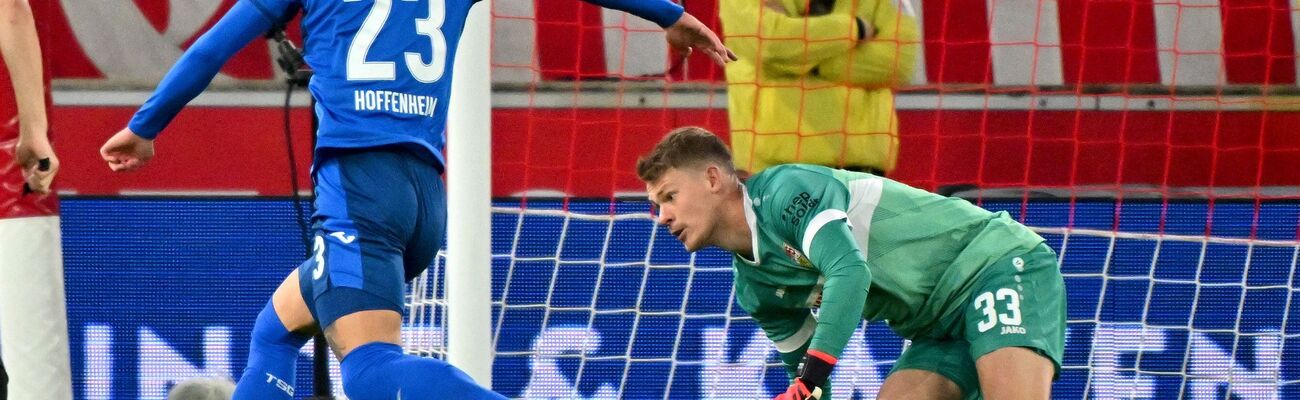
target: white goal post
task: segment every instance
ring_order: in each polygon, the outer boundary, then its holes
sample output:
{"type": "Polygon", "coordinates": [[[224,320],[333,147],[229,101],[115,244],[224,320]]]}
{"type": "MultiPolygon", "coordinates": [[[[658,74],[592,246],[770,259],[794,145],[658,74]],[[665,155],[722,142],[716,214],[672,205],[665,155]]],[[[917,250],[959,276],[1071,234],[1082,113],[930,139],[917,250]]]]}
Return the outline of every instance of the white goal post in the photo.
{"type": "Polygon", "coordinates": [[[491,264],[490,241],[491,173],[491,79],[490,69],[492,0],[483,0],[472,6],[462,34],[454,69],[450,109],[448,118],[447,175],[448,208],[447,267],[446,281],[448,309],[447,338],[447,361],[463,370],[483,386],[491,386],[492,356],[491,329],[491,264]]]}

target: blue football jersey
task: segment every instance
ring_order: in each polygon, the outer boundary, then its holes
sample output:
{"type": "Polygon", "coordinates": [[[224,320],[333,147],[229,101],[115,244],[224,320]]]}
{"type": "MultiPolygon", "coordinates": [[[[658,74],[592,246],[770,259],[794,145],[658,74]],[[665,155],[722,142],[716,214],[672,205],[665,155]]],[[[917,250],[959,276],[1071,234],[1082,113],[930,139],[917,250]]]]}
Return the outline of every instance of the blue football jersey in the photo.
{"type": "MultiPolygon", "coordinates": [[[[458,42],[473,0],[241,0],[190,47],[160,83],[158,89],[133,117],[128,127],[139,136],[154,139],[185,105],[203,90],[227,60],[250,41],[264,34],[274,24],[292,19],[299,9],[303,12],[302,26],[305,38],[305,60],[314,72],[308,88],[318,103],[314,111],[319,119],[317,149],[368,148],[389,145],[412,145],[426,150],[441,165],[453,63],[458,42]]],[[[679,19],[684,10],[670,0],[585,0],[594,4],[626,11],[668,27],[679,19]]]]}
{"type": "MultiPolygon", "coordinates": [[[[319,118],[318,148],[347,148],[370,147],[399,143],[411,143],[424,147],[441,163],[445,128],[455,53],[472,0],[302,0],[304,12],[305,52],[307,64],[315,71],[309,89],[318,102],[315,112],[319,118]]],[[[284,0],[250,0],[284,5],[284,0]]]]}
{"type": "Polygon", "coordinates": [[[300,3],[303,10],[302,26],[305,37],[305,59],[314,72],[309,88],[317,103],[315,110],[319,119],[318,148],[360,148],[396,144],[414,144],[424,148],[441,163],[444,133],[456,49],[472,0],[246,0],[252,1],[274,13],[282,13],[300,3]]]}

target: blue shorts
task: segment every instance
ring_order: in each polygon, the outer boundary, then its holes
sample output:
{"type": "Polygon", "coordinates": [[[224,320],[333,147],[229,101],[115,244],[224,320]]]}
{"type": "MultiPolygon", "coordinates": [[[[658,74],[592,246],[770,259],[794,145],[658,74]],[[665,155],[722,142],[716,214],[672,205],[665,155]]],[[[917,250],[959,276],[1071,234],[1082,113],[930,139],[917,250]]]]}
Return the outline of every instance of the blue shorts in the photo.
{"type": "Polygon", "coordinates": [[[445,189],[439,168],[427,159],[399,146],[385,148],[330,152],[319,156],[313,173],[316,197],[312,220],[314,234],[311,257],[299,267],[300,289],[309,309],[323,329],[342,316],[364,310],[392,310],[402,313],[404,305],[405,282],[419,275],[430,265],[445,238],[446,212],[445,189]]]}

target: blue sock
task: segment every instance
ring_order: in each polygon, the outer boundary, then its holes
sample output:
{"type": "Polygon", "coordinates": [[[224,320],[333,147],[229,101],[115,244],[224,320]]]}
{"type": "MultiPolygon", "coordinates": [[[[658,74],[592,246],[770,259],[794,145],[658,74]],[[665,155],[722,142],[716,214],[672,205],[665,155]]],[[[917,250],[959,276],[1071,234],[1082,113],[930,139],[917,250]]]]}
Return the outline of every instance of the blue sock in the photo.
{"type": "Polygon", "coordinates": [[[506,400],[502,396],[478,385],[460,370],[440,360],[407,355],[402,353],[400,346],[388,343],[374,342],[354,348],[344,359],[341,364],[344,392],[351,400],[405,400],[442,398],[460,399],[506,400]]]}
{"type": "Polygon", "coordinates": [[[283,325],[275,311],[272,304],[270,300],[259,314],[252,331],[248,363],[232,397],[233,400],[267,400],[292,399],[295,387],[296,363],[299,351],[310,337],[289,332],[283,325]]]}

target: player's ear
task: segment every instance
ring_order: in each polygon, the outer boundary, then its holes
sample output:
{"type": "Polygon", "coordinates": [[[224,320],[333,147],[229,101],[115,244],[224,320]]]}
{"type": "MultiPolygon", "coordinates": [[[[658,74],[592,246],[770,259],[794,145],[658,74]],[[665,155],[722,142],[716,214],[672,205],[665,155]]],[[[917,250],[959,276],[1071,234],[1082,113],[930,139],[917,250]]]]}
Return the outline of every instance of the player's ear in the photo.
{"type": "Polygon", "coordinates": [[[710,192],[717,192],[721,190],[723,186],[723,181],[724,175],[721,169],[717,165],[709,164],[705,171],[705,175],[710,192]]]}

